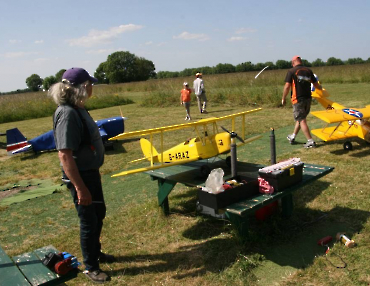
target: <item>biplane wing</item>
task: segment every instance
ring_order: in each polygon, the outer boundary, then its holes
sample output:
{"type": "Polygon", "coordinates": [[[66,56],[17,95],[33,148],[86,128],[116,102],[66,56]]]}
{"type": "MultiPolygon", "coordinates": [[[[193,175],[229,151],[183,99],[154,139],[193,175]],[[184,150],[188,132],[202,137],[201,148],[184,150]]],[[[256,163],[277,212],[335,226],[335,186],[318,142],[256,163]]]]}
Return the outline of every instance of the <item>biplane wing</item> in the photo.
{"type": "Polygon", "coordinates": [[[327,126],[321,129],[317,129],[310,131],[315,135],[324,141],[330,141],[349,138],[356,137],[363,139],[365,139],[366,133],[363,128],[365,125],[364,120],[370,118],[370,108],[366,107],[367,108],[357,109],[346,108],[340,109],[335,109],[320,111],[311,112],[311,114],[328,123],[339,123],[335,126],[327,126]]]}
{"type": "MultiPolygon", "coordinates": [[[[200,120],[196,122],[175,125],[156,128],[122,133],[109,140],[124,139],[132,137],[149,136],[149,140],[141,137],[140,142],[144,157],[130,162],[137,162],[145,160],[150,161],[150,166],[121,172],[112,176],[113,177],[128,175],[167,167],[175,165],[184,164],[202,159],[212,158],[218,155],[230,152],[231,138],[232,134],[236,136],[235,129],[235,118],[242,117],[242,137],[245,138],[245,115],[261,110],[261,108],[251,110],[217,118],[209,118],[200,120]],[[163,132],[185,129],[187,128],[194,128],[196,136],[185,141],[167,150],[163,148],[163,132]],[[217,122],[231,119],[233,133],[221,127],[228,132],[218,132],[217,122]],[[161,148],[159,152],[153,147],[153,135],[159,134],[160,138],[161,148]]],[[[243,142],[239,146],[260,138],[262,136],[255,136],[245,140],[239,139],[243,142]]]]}
{"type": "Polygon", "coordinates": [[[367,108],[355,109],[350,108],[336,109],[317,111],[311,112],[311,114],[328,123],[333,123],[346,121],[350,121],[370,118],[370,108],[366,107],[367,108]]]}
{"type": "MultiPolygon", "coordinates": [[[[325,110],[311,112],[311,114],[327,123],[326,126],[321,129],[315,129],[310,132],[324,141],[330,141],[356,137],[363,139],[368,142],[370,142],[370,106],[368,105],[364,108],[359,109],[347,108],[340,104],[329,99],[330,94],[324,89],[320,90],[314,88],[311,95],[323,106],[325,110]],[[328,125],[333,123],[337,126],[332,125],[328,125]]],[[[352,150],[352,145],[350,141],[346,141],[343,145],[345,150],[352,150]]]]}
{"type": "Polygon", "coordinates": [[[222,120],[235,118],[239,116],[244,116],[247,114],[262,110],[262,108],[258,108],[256,109],[225,116],[222,117],[203,119],[196,122],[180,124],[176,125],[160,127],[156,128],[142,130],[127,132],[120,134],[109,139],[110,140],[125,139],[127,138],[143,136],[153,134],[182,129],[194,127],[198,126],[202,126],[222,120]]]}
{"type": "Polygon", "coordinates": [[[195,158],[191,159],[185,160],[169,163],[159,164],[148,167],[139,168],[131,170],[125,171],[112,175],[112,177],[124,176],[137,173],[149,171],[172,166],[177,165],[188,163],[199,160],[199,158],[195,158]]]}
{"type": "Polygon", "coordinates": [[[342,122],[339,126],[323,127],[325,128],[311,130],[311,133],[318,137],[319,138],[324,141],[331,141],[349,138],[355,137],[359,137],[361,138],[360,134],[357,129],[351,127],[348,123],[349,122],[342,122]]]}

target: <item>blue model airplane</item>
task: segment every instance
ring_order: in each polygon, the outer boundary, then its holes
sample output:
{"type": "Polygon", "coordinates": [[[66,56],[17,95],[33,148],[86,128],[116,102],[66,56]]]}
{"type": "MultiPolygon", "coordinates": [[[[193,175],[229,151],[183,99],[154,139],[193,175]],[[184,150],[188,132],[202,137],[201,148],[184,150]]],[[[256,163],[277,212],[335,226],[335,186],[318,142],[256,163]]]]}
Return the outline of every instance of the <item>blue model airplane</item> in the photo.
{"type": "MultiPolygon", "coordinates": [[[[55,150],[55,143],[53,133],[53,129],[41,135],[30,140],[27,140],[23,135],[17,128],[14,128],[6,131],[7,141],[7,149],[8,155],[12,155],[27,152],[32,151],[36,153],[42,151],[55,150]]],[[[114,117],[100,120],[96,121],[102,139],[105,146],[111,146],[108,139],[124,132],[124,121],[128,118],[119,116],[118,117],[114,117]]]]}

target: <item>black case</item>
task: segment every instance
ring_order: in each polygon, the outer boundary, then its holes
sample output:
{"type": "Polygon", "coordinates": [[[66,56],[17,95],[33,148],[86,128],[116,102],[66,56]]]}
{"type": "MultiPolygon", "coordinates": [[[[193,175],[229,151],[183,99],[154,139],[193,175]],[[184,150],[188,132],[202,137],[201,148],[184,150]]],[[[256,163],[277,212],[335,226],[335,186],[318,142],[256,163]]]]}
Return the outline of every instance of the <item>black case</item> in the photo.
{"type": "Polygon", "coordinates": [[[200,189],[198,191],[198,198],[199,204],[209,207],[216,210],[221,209],[229,205],[250,197],[259,193],[258,179],[250,179],[246,180],[242,178],[247,183],[224,191],[220,193],[216,194],[209,193],[200,189]]]}
{"type": "Polygon", "coordinates": [[[273,186],[275,192],[283,191],[287,188],[302,181],[304,162],[299,162],[293,164],[290,166],[283,169],[277,169],[271,172],[267,172],[262,169],[260,169],[258,173],[260,177],[264,179],[269,182],[269,184],[273,186]]]}

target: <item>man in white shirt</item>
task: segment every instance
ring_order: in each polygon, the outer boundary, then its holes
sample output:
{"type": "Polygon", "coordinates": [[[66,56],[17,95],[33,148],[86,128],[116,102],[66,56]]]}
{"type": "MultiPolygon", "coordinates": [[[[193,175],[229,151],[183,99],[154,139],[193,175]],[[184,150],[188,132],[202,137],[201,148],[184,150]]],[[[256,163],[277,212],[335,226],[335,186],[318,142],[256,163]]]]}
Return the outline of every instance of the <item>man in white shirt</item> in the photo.
{"type": "Polygon", "coordinates": [[[202,74],[200,73],[196,73],[196,78],[193,83],[193,86],[194,92],[197,98],[198,106],[200,113],[207,113],[206,109],[206,105],[207,101],[206,95],[204,87],[204,83],[202,79],[202,74]]]}

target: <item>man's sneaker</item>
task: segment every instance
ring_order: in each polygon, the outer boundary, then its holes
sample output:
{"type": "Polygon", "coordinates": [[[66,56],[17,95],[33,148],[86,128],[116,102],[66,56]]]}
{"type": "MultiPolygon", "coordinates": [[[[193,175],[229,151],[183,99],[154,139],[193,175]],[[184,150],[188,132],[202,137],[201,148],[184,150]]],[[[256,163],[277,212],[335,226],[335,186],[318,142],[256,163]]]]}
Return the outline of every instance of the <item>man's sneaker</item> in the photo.
{"type": "Polygon", "coordinates": [[[287,140],[288,139],[290,144],[294,144],[295,140],[295,136],[294,138],[293,134],[291,134],[287,136],[287,140]]]}
{"type": "Polygon", "coordinates": [[[116,261],[116,258],[112,255],[107,254],[103,253],[101,253],[99,257],[99,262],[104,263],[112,263],[116,261]]]}
{"type": "Polygon", "coordinates": [[[185,120],[189,120],[188,115],[187,117],[186,115],[185,120]]]}
{"type": "Polygon", "coordinates": [[[103,283],[110,280],[110,277],[105,273],[101,270],[99,269],[97,270],[91,271],[85,270],[84,273],[89,279],[96,283],[103,283]]]}
{"type": "Polygon", "coordinates": [[[308,142],[304,144],[304,148],[315,148],[316,147],[316,143],[313,141],[308,141],[308,142]]]}

